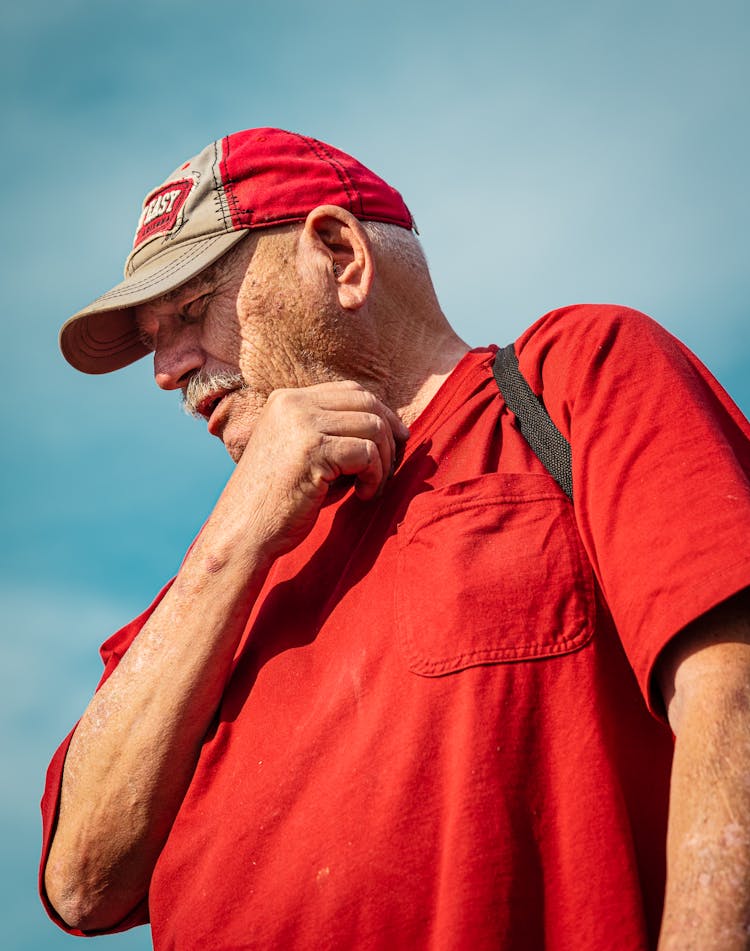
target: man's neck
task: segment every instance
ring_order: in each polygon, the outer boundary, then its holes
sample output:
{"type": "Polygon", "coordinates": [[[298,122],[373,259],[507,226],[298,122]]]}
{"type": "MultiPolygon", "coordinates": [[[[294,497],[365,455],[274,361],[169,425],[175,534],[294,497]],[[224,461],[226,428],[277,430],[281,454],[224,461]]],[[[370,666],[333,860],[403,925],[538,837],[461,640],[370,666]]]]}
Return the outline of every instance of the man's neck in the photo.
{"type": "Polygon", "coordinates": [[[403,317],[397,332],[381,333],[379,352],[371,364],[374,379],[367,383],[399,416],[407,426],[412,424],[429,403],[461,359],[470,348],[453,330],[440,313],[439,318],[428,321],[417,321],[412,315],[406,333],[403,317]]]}

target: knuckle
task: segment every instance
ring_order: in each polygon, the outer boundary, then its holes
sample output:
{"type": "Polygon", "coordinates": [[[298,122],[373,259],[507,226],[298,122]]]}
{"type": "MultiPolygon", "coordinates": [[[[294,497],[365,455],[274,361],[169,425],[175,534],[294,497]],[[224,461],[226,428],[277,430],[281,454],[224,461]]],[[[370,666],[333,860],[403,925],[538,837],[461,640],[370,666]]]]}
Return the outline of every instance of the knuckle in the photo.
{"type": "Polygon", "coordinates": [[[302,417],[309,404],[309,398],[301,390],[293,388],[284,388],[272,391],[267,400],[267,405],[286,421],[290,421],[296,417],[302,417]]]}
{"type": "Polygon", "coordinates": [[[291,391],[287,389],[274,389],[269,395],[267,399],[267,405],[274,406],[280,403],[283,405],[290,397],[291,391]]]}
{"type": "Polygon", "coordinates": [[[389,428],[384,419],[376,414],[372,414],[372,423],[375,433],[378,438],[382,438],[386,436],[389,428]]]}
{"type": "Polygon", "coordinates": [[[362,392],[367,392],[363,386],[359,382],[352,380],[344,380],[337,383],[341,388],[353,391],[362,392]]]}
{"type": "Polygon", "coordinates": [[[361,394],[360,398],[363,411],[370,413],[374,415],[380,416],[380,403],[377,397],[369,391],[362,387],[360,390],[361,394]]]}
{"type": "Polygon", "coordinates": [[[383,420],[378,414],[368,411],[365,415],[368,428],[378,435],[385,431],[385,425],[383,420]]]}
{"type": "Polygon", "coordinates": [[[378,467],[380,464],[380,453],[378,447],[375,442],[368,440],[365,443],[366,450],[365,448],[367,463],[369,467],[378,467]]]}

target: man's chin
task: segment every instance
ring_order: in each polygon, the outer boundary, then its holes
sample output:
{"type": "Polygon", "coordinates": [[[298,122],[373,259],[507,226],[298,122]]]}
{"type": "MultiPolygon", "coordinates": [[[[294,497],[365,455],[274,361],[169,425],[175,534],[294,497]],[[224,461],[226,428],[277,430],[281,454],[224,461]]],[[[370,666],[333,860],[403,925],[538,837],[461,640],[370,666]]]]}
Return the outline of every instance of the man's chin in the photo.
{"type": "Polygon", "coordinates": [[[236,436],[233,438],[225,431],[216,435],[222,442],[228,454],[235,464],[239,462],[245,450],[248,440],[236,436]]]}
{"type": "Polygon", "coordinates": [[[230,456],[235,465],[238,464],[242,456],[244,449],[239,449],[235,447],[234,449],[227,449],[230,456]]]}

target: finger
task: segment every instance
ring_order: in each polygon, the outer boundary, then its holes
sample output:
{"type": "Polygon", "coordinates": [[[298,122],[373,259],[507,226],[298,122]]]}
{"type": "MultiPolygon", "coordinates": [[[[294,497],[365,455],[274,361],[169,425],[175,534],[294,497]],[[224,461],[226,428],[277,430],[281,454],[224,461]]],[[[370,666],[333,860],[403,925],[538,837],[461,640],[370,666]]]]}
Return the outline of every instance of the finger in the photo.
{"type": "Polygon", "coordinates": [[[409,437],[409,430],[394,411],[363,386],[355,381],[336,381],[318,384],[292,391],[298,394],[309,393],[321,408],[332,411],[349,409],[375,413],[381,416],[387,421],[397,440],[404,441],[409,437]]]}
{"type": "Polygon", "coordinates": [[[409,428],[405,425],[398,415],[385,404],[381,403],[379,405],[383,408],[386,420],[387,420],[394,435],[399,442],[405,442],[408,438],[410,434],[409,428]]]}
{"type": "Polygon", "coordinates": [[[272,418],[276,417],[276,425],[291,433],[316,432],[334,436],[360,436],[371,439],[378,448],[381,458],[381,465],[387,479],[395,471],[399,450],[408,435],[408,430],[393,411],[358,383],[350,381],[339,381],[307,387],[273,391],[265,407],[272,418]]]}
{"type": "Polygon", "coordinates": [[[377,446],[381,459],[382,469],[387,475],[393,471],[396,455],[396,441],[390,425],[385,419],[375,413],[342,412],[340,413],[327,413],[319,419],[319,424],[322,432],[327,435],[334,436],[354,436],[370,440],[377,446]]]}
{"type": "Polygon", "coordinates": [[[365,500],[373,498],[383,487],[387,472],[383,467],[380,451],[372,440],[347,436],[332,436],[325,443],[326,468],[330,475],[325,480],[331,482],[342,475],[356,477],[355,490],[358,496],[365,500]]]}

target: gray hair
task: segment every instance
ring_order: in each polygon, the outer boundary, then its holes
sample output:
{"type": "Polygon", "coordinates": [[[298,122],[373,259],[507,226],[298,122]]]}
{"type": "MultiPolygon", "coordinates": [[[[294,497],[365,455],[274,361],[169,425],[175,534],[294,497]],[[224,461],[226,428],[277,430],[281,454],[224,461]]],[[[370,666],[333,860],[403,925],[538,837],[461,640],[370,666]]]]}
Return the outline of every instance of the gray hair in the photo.
{"type": "Polygon", "coordinates": [[[376,221],[362,221],[361,223],[368,236],[375,251],[385,256],[398,258],[414,270],[428,270],[428,263],[420,241],[414,233],[400,226],[376,221]]]}
{"type": "MultiPolygon", "coordinates": [[[[414,233],[401,226],[377,221],[360,221],[370,240],[376,255],[397,260],[414,271],[428,273],[428,263],[420,241],[414,233]]],[[[223,278],[234,266],[235,262],[245,254],[246,243],[241,240],[200,275],[212,280],[223,278]]],[[[302,226],[294,224],[280,227],[272,230],[280,234],[286,234],[299,230],[302,226]]]]}

